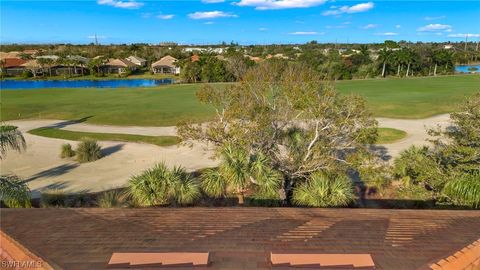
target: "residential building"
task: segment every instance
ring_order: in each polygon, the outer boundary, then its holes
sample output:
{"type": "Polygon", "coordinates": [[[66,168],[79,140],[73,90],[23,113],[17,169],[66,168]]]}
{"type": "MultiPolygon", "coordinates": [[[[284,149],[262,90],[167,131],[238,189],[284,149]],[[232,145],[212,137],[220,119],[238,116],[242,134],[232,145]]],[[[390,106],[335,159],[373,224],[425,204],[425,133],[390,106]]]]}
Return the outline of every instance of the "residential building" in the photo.
{"type": "Polygon", "coordinates": [[[173,74],[177,75],[180,73],[180,69],[181,68],[176,65],[177,59],[169,55],[168,55],[155,62],[151,65],[152,72],[155,74],[173,74]]]}
{"type": "Polygon", "coordinates": [[[140,57],[136,56],[130,56],[125,59],[133,63],[138,66],[142,67],[146,66],[146,62],[147,62],[146,60],[140,57]]]}
{"type": "Polygon", "coordinates": [[[109,59],[107,63],[101,66],[101,69],[103,73],[112,74],[123,74],[127,72],[128,71],[132,71],[136,70],[137,66],[137,65],[125,59],[109,59]]]}
{"type": "Polygon", "coordinates": [[[25,69],[26,68],[22,65],[28,61],[18,58],[5,58],[1,60],[2,62],[0,68],[1,72],[6,74],[7,75],[11,76],[15,76],[19,75],[23,73],[25,69]]]}

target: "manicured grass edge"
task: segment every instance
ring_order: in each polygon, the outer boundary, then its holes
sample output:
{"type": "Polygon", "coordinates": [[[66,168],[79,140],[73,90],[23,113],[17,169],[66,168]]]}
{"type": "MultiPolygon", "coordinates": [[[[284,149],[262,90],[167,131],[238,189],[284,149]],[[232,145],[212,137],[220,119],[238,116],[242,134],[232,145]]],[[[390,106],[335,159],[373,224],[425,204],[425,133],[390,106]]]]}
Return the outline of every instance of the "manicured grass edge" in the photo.
{"type": "Polygon", "coordinates": [[[405,131],[392,128],[378,128],[378,135],[377,144],[390,144],[399,141],[403,139],[408,135],[405,131]]]}
{"type": "Polygon", "coordinates": [[[47,127],[43,127],[28,131],[29,134],[45,137],[78,141],[85,139],[90,139],[102,141],[116,141],[127,142],[144,143],[153,144],[159,146],[170,146],[178,144],[181,140],[175,136],[152,136],[138,135],[128,134],[106,133],[79,132],[75,131],[71,131],[54,128],[47,127]]]}

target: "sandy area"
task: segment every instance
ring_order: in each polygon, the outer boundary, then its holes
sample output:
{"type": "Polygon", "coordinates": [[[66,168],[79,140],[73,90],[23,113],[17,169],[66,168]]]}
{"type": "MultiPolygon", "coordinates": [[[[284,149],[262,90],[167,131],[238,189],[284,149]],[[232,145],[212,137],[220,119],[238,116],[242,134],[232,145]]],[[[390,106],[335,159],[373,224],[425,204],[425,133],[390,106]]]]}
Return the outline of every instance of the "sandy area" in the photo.
{"type": "MultiPolygon", "coordinates": [[[[17,126],[23,132],[27,143],[27,149],[24,153],[9,152],[4,160],[0,161],[1,174],[16,174],[27,181],[34,194],[46,189],[63,189],[68,192],[92,192],[124,186],[132,175],[139,173],[159,162],[164,161],[168,166],[181,165],[191,171],[216,165],[216,161],[210,159],[210,152],[202,145],[197,144],[192,148],[182,146],[160,147],[148,144],[129,143],[105,141],[99,142],[103,149],[105,157],[95,162],[80,164],[72,160],[66,160],[59,157],[60,146],[67,142],[75,146],[78,142],[36,136],[26,133],[30,129],[46,126],[55,126],[66,130],[92,132],[133,134],[157,136],[164,135],[175,135],[175,127],[135,127],[103,126],[57,120],[20,120],[7,123],[17,126]]],[[[428,119],[412,120],[378,118],[380,127],[388,127],[403,130],[409,133],[407,137],[398,142],[379,146],[387,155],[395,157],[402,150],[413,144],[418,145],[425,144],[425,140],[428,136],[424,127],[432,127],[438,124],[446,126],[449,119],[448,115],[440,115],[428,119]]]]}

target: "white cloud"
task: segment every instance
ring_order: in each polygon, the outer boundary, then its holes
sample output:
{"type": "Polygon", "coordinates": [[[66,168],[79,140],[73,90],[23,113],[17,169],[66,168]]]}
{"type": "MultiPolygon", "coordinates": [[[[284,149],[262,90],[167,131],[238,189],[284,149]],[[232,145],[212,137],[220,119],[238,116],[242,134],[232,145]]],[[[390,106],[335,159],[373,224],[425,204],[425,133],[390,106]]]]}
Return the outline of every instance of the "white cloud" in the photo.
{"type": "Polygon", "coordinates": [[[396,36],[399,34],[395,32],[385,32],[383,33],[375,33],[375,35],[382,36],[396,36]]]}
{"type": "Polygon", "coordinates": [[[394,26],[396,27],[394,28],[400,29],[402,26],[398,24],[394,26]]]}
{"type": "Polygon", "coordinates": [[[187,15],[192,19],[213,19],[218,18],[235,17],[239,17],[236,15],[231,13],[227,13],[222,11],[209,11],[207,12],[197,12],[189,14],[187,15]]]}
{"type": "Polygon", "coordinates": [[[262,27],[257,29],[260,31],[267,31],[268,29],[269,28],[262,27]]]}
{"type": "Polygon", "coordinates": [[[464,34],[460,33],[458,34],[449,34],[448,37],[461,38],[471,37],[475,37],[479,38],[480,36],[480,34],[474,34],[468,33],[470,34],[464,34]]]}
{"type": "Polygon", "coordinates": [[[422,32],[440,31],[444,31],[448,32],[451,31],[452,27],[453,26],[442,24],[428,24],[430,25],[426,25],[417,29],[417,31],[422,32]]]}
{"type": "Polygon", "coordinates": [[[136,9],[141,7],[145,4],[138,2],[137,2],[134,0],[120,1],[122,0],[97,0],[97,3],[101,5],[107,5],[119,8],[136,9]]]}
{"type": "Polygon", "coordinates": [[[206,25],[211,25],[216,23],[212,21],[209,21],[204,23],[206,25]]]}
{"type": "Polygon", "coordinates": [[[378,25],[376,24],[368,24],[360,28],[365,29],[372,29],[378,27],[378,25]]]}
{"type": "Polygon", "coordinates": [[[320,5],[324,4],[327,0],[240,0],[240,2],[233,3],[238,6],[248,6],[255,7],[255,9],[260,10],[280,9],[299,8],[306,8],[320,5]]]}
{"type": "Polygon", "coordinates": [[[324,34],[323,32],[307,31],[298,31],[296,32],[292,32],[288,34],[290,35],[320,35],[324,34]]]}
{"type": "Polygon", "coordinates": [[[91,35],[86,37],[89,39],[105,39],[108,37],[104,36],[99,36],[91,35]]]}
{"type": "Polygon", "coordinates": [[[226,1],[224,0],[201,0],[202,3],[210,4],[217,3],[221,3],[226,1]]]}
{"type": "Polygon", "coordinates": [[[167,20],[171,19],[176,15],[172,14],[161,14],[156,16],[158,19],[167,20]]]}
{"type": "Polygon", "coordinates": [[[349,14],[357,13],[361,12],[365,12],[375,7],[373,2],[368,2],[366,3],[361,3],[356,5],[350,6],[335,7],[337,6],[330,7],[333,9],[323,12],[322,14],[326,16],[331,15],[338,15],[346,13],[349,14]]]}
{"type": "Polygon", "coordinates": [[[425,20],[429,21],[434,20],[438,20],[446,18],[446,16],[442,15],[443,16],[430,17],[428,16],[424,18],[425,20]]]}

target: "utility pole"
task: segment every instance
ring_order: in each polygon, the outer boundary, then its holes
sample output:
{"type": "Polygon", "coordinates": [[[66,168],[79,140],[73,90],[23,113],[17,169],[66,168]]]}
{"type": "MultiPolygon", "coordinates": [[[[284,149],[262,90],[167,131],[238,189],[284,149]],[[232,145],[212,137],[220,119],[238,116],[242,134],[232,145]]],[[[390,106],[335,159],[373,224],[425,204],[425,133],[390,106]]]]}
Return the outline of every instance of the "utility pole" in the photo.
{"type": "Polygon", "coordinates": [[[95,32],[95,45],[99,46],[98,45],[98,42],[97,35],[95,32]]]}
{"type": "Polygon", "coordinates": [[[466,53],[467,49],[468,35],[467,33],[465,36],[465,45],[464,50],[466,53]]]}

